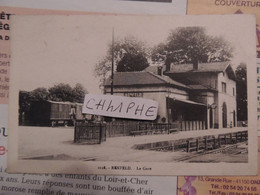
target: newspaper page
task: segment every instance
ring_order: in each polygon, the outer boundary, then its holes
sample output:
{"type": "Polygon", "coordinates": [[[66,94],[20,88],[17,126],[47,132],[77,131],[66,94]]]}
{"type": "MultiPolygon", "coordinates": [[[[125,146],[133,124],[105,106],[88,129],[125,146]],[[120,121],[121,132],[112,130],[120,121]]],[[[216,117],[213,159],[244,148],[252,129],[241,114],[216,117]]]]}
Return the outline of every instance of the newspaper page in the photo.
{"type": "MultiPolygon", "coordinates": [[[[258,62],[256,66],[256,71],[258,75],[257,78],[258,101],[260,100],[259,93],[260,93],[259,88],[260,90],[259,81],[260,81],[259,76],[259,72],[260,44],[260,26],[259,28],[260,20],[260,5],[259,1],[251,0],[244,1],[236,0],[235,1],[229,0],[190,0],[188,1],[187,10],[187,14],[255,14],[257,19],[256,32],[257,41],[256,42],[257,52],[258,62]]],[[[260,109],[258,104],[258,130],[260,130],[260,109]]]]}
{"type": "MultiPolygon", "coordinates": [[[[12,16],[11,64],[11,81],[9,111],[10,126],[8,151],[8,171],[13,172],[47,173],[45,172],[67,173],[119,174],[124,175],[186,175],[187,173],[197,175],[240,175],[257,174],[256,152],[257,145],[255,110],[256,103],[254,86],[255,71],[246,67],[256,63],[255,48],[255,17],[250,15],[186,16],[136,16],[89,15],[85,16],[12,16]],[[102,76],[102,93],[107,94],[147,98],[158,102],[158,114],[155,122],[129,120],[124,120],[82,115],[80,100],[66,92],[59,93],[60,89],[70,91],[70,86],[75,86],[72,91],[84,91],[84,85],[89,93],[95,94],[101,87],[97,82],[98,76],[94,76],[92,70],[102,76]],[[237,121],[237,109],[236,91],[241,91],[249,82],[252,87],[244,92],[249,122],[237,121]],[[145,45],[155,48],[153,58],[157,63],[165,59],[168,64],[161,66],[150,66],[148,54],[145,45]],[[109,47],[112,39],[112,66],[115,60],[116,69],[113,80],[109,70],[111,57],[109,47]],[[242,150],[244,155],[225,156],[227,149],[235,152],[242,150]],[[238,72],[244,75],[240,84],[236,87],[236,76],[238,72]],[[32,98],[28,112],[28,90],[33,90],[32,98]],[[169,53],[163,58],[165,50],[161,53],[163,44],[169,53]],[[183,49],[176,48],[172,41],[178,43],[180,47],[187,46],[183,49]],[[120,44],[127,45],[122,50],[120,44]],[[236,51],[232,56],[232,47],[236,51]],[[181,53],[171,55],[173,51],[181,53]],[[182,43],[188,39],[187,44],[182,43]],[[134,48],[139,48],[136,53],[134,48]],[[205,53],[202,48],[207,48],[205,53]],[[133,58],[137,63],[132,63],[133,58]],[[209,57],[209,51],[213,53],[209,57]],[[213,60],[208,62],[207,58],[213,60]],[[135,67],[140,62],[139,66],[135,67]]],[[[133,111],[136,116],[151,112],[143,103],[115,102],[92,98],[84,105],[90,109],[103,110],[115,113],[133,111]]]]}
{"type": "Polygon", "coordinates": [[[16,7],[1,7],[1,33],[0,46],[1,76],[1,86],[0,124],[1,124],[0,135],[0,195],[27,194],[67,194],[76,195],[91,194],[91,195],[102,194],[176,194],[177,177],[171,176],[167,177],[129,176],[114,176],[110,177],[103,175],[95,175],[53,174],[8,174],[6,171],[6,164],[8,148],[7,146],[8,130],[8,95],[9,83],[10,47],[10,15],[26,15],[31,14],[35,15],[39,14],[43,15],[54,14],[86,14],[86,12],[53,10],[35,9],[16,7]]]}
{"type": "Polygon", "coordinates": [[[36,5],[35,0],[11,0],[13,1],[6,0],[2,0],[1,3],[2,6],[8,6],[30,8],[36,8],[58,10],[81,11],[97,12],[108,13],[134,14],[150,14],[148,15],[155,14],[163,15],[167,14],[184,15],[186,14],[186,6],[187,0],[155,0],[151,1],[137,0],[134,1],[130,0],[77,0],[73,1],[69,0],[63,0],[61,5],[60,0],[38,0],[36,5]]]}
{"type": "Polygon", "coordinates": [[[258,137],[258,172],[258,176],[252,177],[225,177],[203,176],[192,176],[178,177],[178,195],[189,194],[207,194],[211,195],[215,194],[228,195],[259,195],[260,193],[260,176],[259,172],[260,168],[260,153],[259,155],[260,149],[260,137],[258,137]]]}

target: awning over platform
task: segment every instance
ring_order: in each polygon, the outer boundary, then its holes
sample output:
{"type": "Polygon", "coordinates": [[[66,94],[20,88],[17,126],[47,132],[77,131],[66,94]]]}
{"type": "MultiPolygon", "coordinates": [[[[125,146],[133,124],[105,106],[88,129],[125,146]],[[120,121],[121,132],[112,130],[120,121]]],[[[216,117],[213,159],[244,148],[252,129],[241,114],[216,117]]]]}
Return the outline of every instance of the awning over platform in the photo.
{"type": "Polygon", "coordinates": [[[202,106],[206,106],[208,105],[204,104],[192,101],[191,100],[179,99],[175,97],[170,95],[169,98],[173,100],[173,101],[177,101],[189,104],[198,105],[202,106]]]}

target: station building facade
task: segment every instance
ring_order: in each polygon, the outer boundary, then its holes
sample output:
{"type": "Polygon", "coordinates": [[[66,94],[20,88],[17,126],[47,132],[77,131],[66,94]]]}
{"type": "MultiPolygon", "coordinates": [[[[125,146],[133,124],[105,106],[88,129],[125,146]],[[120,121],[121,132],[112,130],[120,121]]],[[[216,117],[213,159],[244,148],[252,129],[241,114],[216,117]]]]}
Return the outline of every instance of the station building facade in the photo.
{"type": "MultiPolygon", "coordinates": [[[[236,83],[235,74],[231,65],[230,62],[216,62],[218,63],[186,64],[176,65],[172,64],[168,66],[150,66],[142,72],[118,72],[114,74],[113,87],[113,94],[118,95],[132,97],[140,97],[154,100],[158,102],[159,106],[156,122],[170,123],[177,121],[202,121],[206,124],[206,128],[223,128],[232,127],[237,125],[236,83]]],[[[105,81],[104,90],[104,94],[111,94],[111,78],[105,81]]]]}

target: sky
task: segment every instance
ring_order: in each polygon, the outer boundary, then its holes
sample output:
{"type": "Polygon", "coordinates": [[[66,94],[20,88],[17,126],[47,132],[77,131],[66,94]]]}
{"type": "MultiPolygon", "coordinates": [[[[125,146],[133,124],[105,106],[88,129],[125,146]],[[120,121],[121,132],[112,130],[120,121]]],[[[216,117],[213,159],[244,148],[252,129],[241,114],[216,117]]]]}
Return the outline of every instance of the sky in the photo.
{"type": "Polygon", "coordinates": [[[138,39],[145,42],[151,47],[166,40],[170,30],[180,26],[202,26],[206,27],[209,34],[216,36],[221,35],[233,45],[235,49],[234,64],[241,62],[245,62],[249,65],[253,65],[252,57],[255,59],[255,36],[255,26],[254,19],[250,16],[243,15],[215,16],[106,16],[102,15],[76,16],[52,16],[14,16],[11,20],[11,78],[16,77],[14,85],[19,89],[24,90],[32,90],[38,87],[45,87],[47,88],[59,83],[68,83],[73,87],[76,83],[80,83],[87,89],[89,93],[97,94],[102,93],[99,88],[99,79],[94,74],[94,66],[101,58],[105,56],[110,42],[112,38],[112,30],[114,27],[115,35],[115,39],[120,39],[129,35],[134,36],[138,39]]]}

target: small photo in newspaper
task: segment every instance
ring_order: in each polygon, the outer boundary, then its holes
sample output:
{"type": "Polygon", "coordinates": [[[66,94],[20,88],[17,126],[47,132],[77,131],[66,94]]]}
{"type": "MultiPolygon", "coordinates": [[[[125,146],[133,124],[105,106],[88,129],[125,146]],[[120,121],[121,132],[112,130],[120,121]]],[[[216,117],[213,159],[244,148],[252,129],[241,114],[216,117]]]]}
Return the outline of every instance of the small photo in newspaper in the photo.
{"type": "Polygon", "coordinates": [[[144,16],[98,15],[74,16],[70,15],[22,16],[11,16],[11,54],[8,153],[8,173],[60,173],[126,175],[252,175],[257,174],[257,117],[256,84],[255,17],[251,15],[171,16],[144,16]]]}

